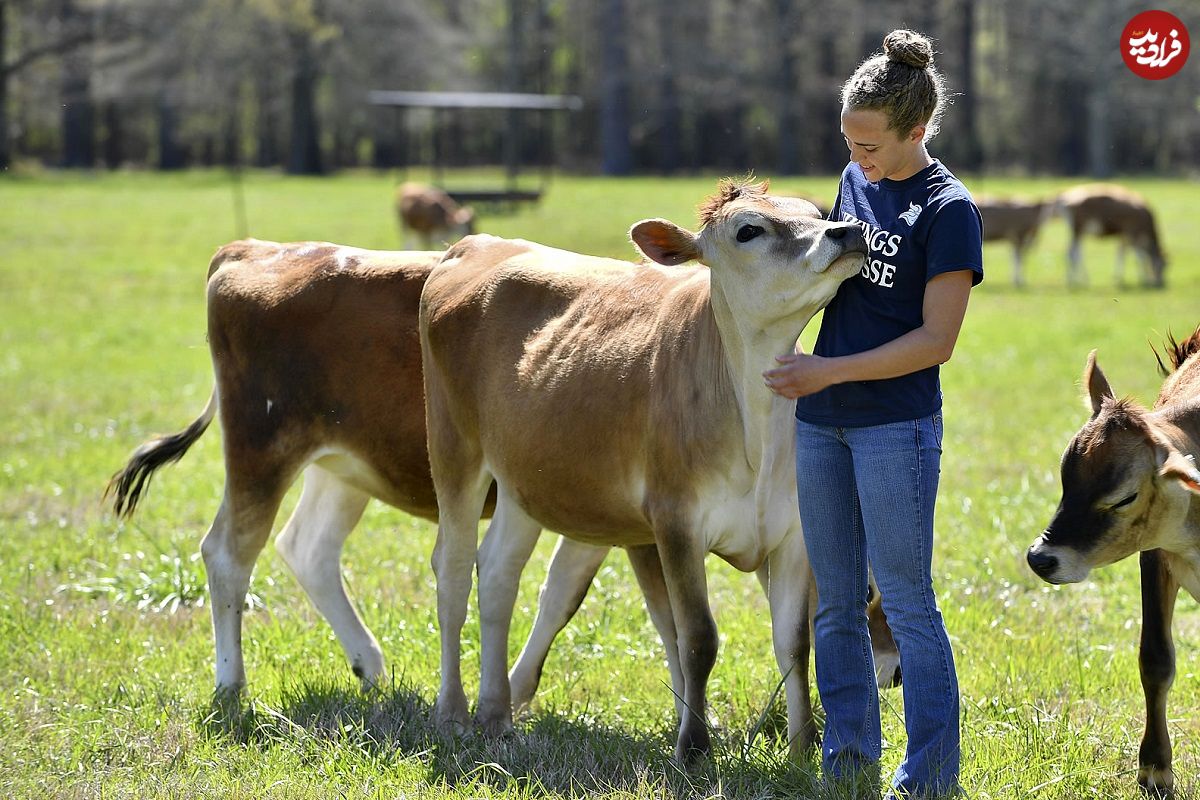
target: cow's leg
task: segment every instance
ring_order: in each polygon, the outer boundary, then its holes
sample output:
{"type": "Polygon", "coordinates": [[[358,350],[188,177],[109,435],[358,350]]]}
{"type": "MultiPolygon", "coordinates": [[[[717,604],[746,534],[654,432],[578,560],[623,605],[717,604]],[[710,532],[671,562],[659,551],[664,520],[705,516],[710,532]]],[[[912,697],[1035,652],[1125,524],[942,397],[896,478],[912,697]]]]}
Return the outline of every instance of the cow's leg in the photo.
{"type": "Polygon", "coordinates": [[[241,628],[244,605],[253,566],[268,537],[283,494],[282,486],[271,487],[263,486],[261,491],[247,491],[239,488],[235,481],[227,480],[225,494],[215,519],[201,543],[201,553],[205,564],[210,596],[216,660],[216,691],[221,692],[237,692],[245,685],[245,673],[241,640],[241,628]]]}
{"type": "Polygon", "coordinates": [[[346,484],[320,466],[312,465],[305,472],[303,489],[297,505],[289,520],[275,541],[275,547],[310,599],[335,632],[356,676],[367,686],[377,685],[383,673],[383,656],[377,640],[364,625],[347,596],[340,569],[342,548],[346,539],[360,518],[369,499],[367,494],[346,484]]]}
{"type": "Polygon", "coordinates": [[[1173,790],[1172,749],[1167,723],[1166,706],[1168,694],[1175,675],[1175,652],[1171,628],[1179,584],[1170,572],[1160,551],[1153,550],[1140,553],[1140,561],[1143,621],[1139,652],[1139,668],[1146,704],[1146,727],[1139,751],[1138,782],[1148,794],[1158,797],[1169,797],[1173,790]]]}
{"type": "Polygon", "coordinates": [[[766,583],[766,589],[771,615],[773,648],[783,681],[787,703],[789,754],[794,760],[800,760],[816,741],[817,736],[808,683],[810,638],[810,600],[814,586],[812,572],[801,534],[793,534],[785,539],[769,556],[766,583]]]}
{"type": "Polygon", "coordinates": [[[707,725],[706,690],[708,677],[715,662],[718,646],[717,629],[709,606],[703,549],[686,525],[674,524],[663,525],[656,521],[655,528],[665,581],[678,636],[678,648],[684,684],[683,700],[687,710],[681,720],[675,754],[681,762],[692,763],[712,749],[707,725]]]}
{"type": "Polygon", "coordinates": [[[1118,287],[1124,287],[1124,265],[1126,253],[1126,244],[1124,239],[1120,239],[1117,244],[1117,249],[1114,273],[1114,285],[1118,287]]]}
{"type": "Polygon", "coordinates": [[[1019,288],[1025,286],[1025,281],[1022,266],[1022,244],[1018,241],[1013,241],[1013,285],[1019,288]]]}
{"type": "Polygon", "coordinates": [[[645,599],[649,615],[664,645],[678,719],[683,720],[686,709],[684,702],[685,682],[680,661],[678,634],[658,550],[654,544],[627,548],[630,562],[645,599]]]}
{"type": "Polygon", "coordinates": [[[492,477],[477,470],[471,481],[435,482],[438,492],[439,514],[438,533],[431,561],[436,576],[438,616],[441,645],[441,680],[434,711],[435,724],[443,728],[465,730],[471,721],[461,676],[461,636],[466,616],[478,541],[478,525],[492,477]]]}
{"type": "Polygon", "coordinates": [[[498,484],[497,503],[494,515],[478,554],[479,587],[478,591],[481,643],[481,681],[475,721],[486,734],[497,735],[512,729],[512,703],[508,672],[508,635],[521,573],[531,554],[541,530],[540,524],[526,513],[503,485],[498,484]]]}
{"type": "Polygon", "coordinates": [[[1067,282],[1069,287],[1082,286],[1086,284],[1086,279],[1084,275],[1081,260],[1081,236],[1076,232],[1072,237],[1069,249],[1068,258],[1069,260],[1067,282]]]}
{"type": "Polygon", "coordinates": [[[520,712],[529,706],[537,689],[548,652],[553,641],[577,611],[586,595],[592,581],[610,548],[586,544],[561,536],[551,560],[547,576],[540,592],[535,620],[528,639],[509,676],[514,712],[520,712]]]}

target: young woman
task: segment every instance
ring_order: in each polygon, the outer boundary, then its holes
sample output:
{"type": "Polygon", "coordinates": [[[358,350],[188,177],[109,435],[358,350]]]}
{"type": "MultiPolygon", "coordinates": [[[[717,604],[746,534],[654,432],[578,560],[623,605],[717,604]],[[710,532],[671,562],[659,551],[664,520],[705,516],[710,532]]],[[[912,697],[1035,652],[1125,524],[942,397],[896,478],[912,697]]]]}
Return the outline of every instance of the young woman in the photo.
{"type": "Polygon", "coordinates": [[[874,572],[901,657],[907,746],[889,797],[935,796],[957,792],[960,755],[958,687],[952,652],[932,584],[933,519],[942,441],[939,365],[951,358],[973,285],[982,280],[982,220],[966,188],[925,147],[937,129],[945,91],[928,38],[899,29],[885,36],[883,53],[864,62],[842,88],[841,128],[850,153],[832,218],[861,225],[871,250],[860,274],[846,281],[825,311],[813,354],[781,355],[778,367],[763,374],[768,387],[780,395],[797,399],[797,465],[802,523],[819,595],[815,632],[817,684],[827,718],[822,747],[823,772],[831,779],[876,770],[881,753],[880,713],[867,624],[868,564],[874,572]]]}

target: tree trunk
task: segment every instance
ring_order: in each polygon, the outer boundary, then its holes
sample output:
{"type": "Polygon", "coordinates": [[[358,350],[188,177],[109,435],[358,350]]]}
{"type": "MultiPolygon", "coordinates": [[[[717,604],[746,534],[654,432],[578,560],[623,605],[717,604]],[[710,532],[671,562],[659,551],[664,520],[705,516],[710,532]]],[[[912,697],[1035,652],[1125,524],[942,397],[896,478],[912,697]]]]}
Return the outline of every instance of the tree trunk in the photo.
{"type": "Polygon", "coordinates": [[[680,118],[682,112],[678,80],[675,39],[677,34],[675,23],[678,7],[670,0],[656,0],[655,6],[658,18],[660,58],[658,89],[657,158],[659,172],[670,175],[680,167],[681,132],[680,118]]]}
{"type": "Polygon", "coordinates": [[[0,0],[0,171],[7,170],[11,163],[11,148],[8,118],[8,93],[9,75],[6,49],[7,35],[7,0],[0,0]]]}
{"type": "Polygon", "coordinates": [[[773,6],[777,53],[776,87],[778,131],[776,141],[777,152],[776,169],[780,175],[793,175],[800,172],[799,131],[803,117],[803,93],[800,86],[800,74],[797,68],[797,58],[793,43],[794,38],[789,11],[793,3],[789,0],[774,0],[773,6]]]}
{"type": "Polygon", "coordinates": [[[95,165],[96,149],[95,110],[91,95],[90,59],[84,53],[74,53],[64,58],[61,88],[62,166],[69,168],[91,168],[95,165]]]}
{"type": "Polygon", "coordinates": [[[279,164],[277,112],[274,106],[275,88],[268,74],[259,74],[254,81],[255,103],[255,164],[260,167],[271,167],[279,164]]]}
{"type": "MultiPolygon", "coordinates": [[[[506,55],[507,75],[505,83],[507,91],[516,93],[523,91],[522,79],[523,75],[523,21],[524,17],[522,0],[507,0],[508,18],[507,22],[508,50],[506,55]]],[[[519,168],[522,133],[522,120],[518,109],[507,109],[506,114],[506,130],[503,147],[503,154],[507,178],[511,188],[515,188],[515,184],[519,168]]]]}
{"type": "Polygon", "coordinates": [[[316,93],[318,72],[313,43],[307,34],[301,33],[293,38],[295,58],[291,89],[291,133],[287,171],[292,174],[321,174],[322,168],[316,109],[316,93]]]}
{"type": "Polygon", "coordinates": [[[158,105],[158,135],[159,169],[164,170],[173,170],[182,168],[184,164],[184,155],[178,143],[177,138],[178,115],[168,89],[164,89],[160,94],[158,105]]]}
{"type": "Polygon", "coordinates": [[[602,170],[605,175],[629,175],[632,171],[632,154],[630,134],[629,100],[630,80],[627,49],[625,43],[626,29],[624,0],[604,0],[601,6],[601,37],[602,57],[601,136],[602,170]]]}
{"type": "Polygon", "coordinates": [[[105,166],[112,170],[119,169],[124,161],[123,144],[124,132],[122,128],[120,111],[117,101],[110,100],[104,104],[102,113],[104,124],[103,159],[105,166]]]}
{"type": "Polygon", "coordinates": [[[962,21],[961,36],[961,69],[963,91],[958,103],[962,119],[962,135],[963,141],[961,155],[963,169],[975,171],[981,167],[982,156],[977,119],[977,84],[974,67],[975,61],[975,0],[962,0],[961,17],[962,21]]]}

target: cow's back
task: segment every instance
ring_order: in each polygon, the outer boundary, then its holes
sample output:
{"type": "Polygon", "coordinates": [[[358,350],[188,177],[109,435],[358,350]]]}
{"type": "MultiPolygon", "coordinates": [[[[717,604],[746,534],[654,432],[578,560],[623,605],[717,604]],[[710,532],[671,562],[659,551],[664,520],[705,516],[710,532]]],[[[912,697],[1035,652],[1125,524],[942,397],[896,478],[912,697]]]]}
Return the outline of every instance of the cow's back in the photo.
{"type": "Polygon", "coordinates": [[[415,514],[434,519],[436,508],[426,451],[420,349],[417,314],[421,289],[440,253],[366,251],[324,243],[281,244],[249,241],[228,244],[213,258],[208,288],[208,333],[216,373],[227,457],[268,470],[279,469],[317,453],[348,453],[368,467],[342,476],[383,500],[415,514]]]}
{"type": "Polygon", "coordinates": [[[523,242],[475,235],[452,247],[429,279],[422,300],[430,376],[430,414],[446,413],[452,426],[480,442],[488,468],[544,527],[610,543],[616,537],[632,543],[651,541],[646,503],[663,494],[685,499],[705,476],[730,464],[729,449],[739,445],[725,361],[709,305],[708,269],[694,267],[664,268],[589,257],[523,242]]]}

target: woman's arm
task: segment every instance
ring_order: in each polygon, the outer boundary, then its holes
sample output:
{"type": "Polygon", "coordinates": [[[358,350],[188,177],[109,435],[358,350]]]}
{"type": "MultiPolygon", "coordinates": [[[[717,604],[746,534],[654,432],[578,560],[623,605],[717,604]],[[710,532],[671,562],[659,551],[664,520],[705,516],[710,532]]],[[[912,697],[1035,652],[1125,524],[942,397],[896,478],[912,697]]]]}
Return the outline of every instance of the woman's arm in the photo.
{"type": "Polygon", "coordinates": [[[849,356],[827,357],[796,353],[777,357],[780,366],[762,373],[767,387],[779,395],[793,399],[820,391],[833,384],[854,381],[886,379],[908,374],[948,361],[952,354],[964,318],[973,281],[973,272],[967,268],[939,274],[928,282],[924,296],[922,326],[876,348],[849,356]]]}

